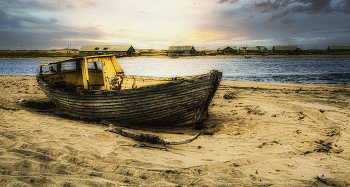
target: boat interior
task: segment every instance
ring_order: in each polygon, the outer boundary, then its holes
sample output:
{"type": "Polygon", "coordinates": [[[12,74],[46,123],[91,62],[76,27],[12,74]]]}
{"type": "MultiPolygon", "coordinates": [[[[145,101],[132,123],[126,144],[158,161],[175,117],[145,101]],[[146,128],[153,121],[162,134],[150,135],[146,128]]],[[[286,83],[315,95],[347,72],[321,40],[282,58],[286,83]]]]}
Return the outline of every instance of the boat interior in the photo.
{"type": "Polygon", "coordinates": [[[119,65],[116,59],[113,55],[103,55],[101,56],[96,56],[61,60],[46,62],[40,64],[40,68],[38,78],[40,78],[52,88],[68,91],[89,90],[116,90],[137,88],[143,86],[173,81],[181,78],[163,78],[139,76],[125,76],[123,71],[119,65]]]}

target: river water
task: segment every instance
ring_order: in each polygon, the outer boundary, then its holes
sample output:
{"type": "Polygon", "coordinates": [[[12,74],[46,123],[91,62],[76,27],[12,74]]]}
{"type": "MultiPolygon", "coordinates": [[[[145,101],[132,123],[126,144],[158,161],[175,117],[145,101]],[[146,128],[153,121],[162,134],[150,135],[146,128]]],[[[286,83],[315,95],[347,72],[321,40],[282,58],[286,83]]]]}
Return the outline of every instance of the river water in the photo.
{"type": "MultiPolygon", "coordinates": [[[[350,58],[341,58],[252,58],[248,59],[242,58],[122,58],[118,60],[126,75],[154,76],[163,77],[175,77],[195,75],[208,73],[211,69],[216,69],[223,72],[223,81],[250,81],[269,82],[292,83],[338,84],[350,84],[350,58]]],[[[48,60],[27,59],[25,60],[0,60],[0,74],[38,75],[39,64],[48,60]]]]}

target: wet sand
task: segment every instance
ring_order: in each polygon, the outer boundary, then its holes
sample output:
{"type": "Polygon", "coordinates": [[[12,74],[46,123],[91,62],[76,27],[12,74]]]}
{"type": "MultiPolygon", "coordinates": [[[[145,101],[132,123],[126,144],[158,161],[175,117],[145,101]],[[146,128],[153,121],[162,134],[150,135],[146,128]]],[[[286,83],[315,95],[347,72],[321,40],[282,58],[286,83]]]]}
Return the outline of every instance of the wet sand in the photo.
{"type": "MultiPolygon", "coordinates": [[[[37,85],[35,76],[7,75],[0,75],[0,157],[0,186],[180,186],[346,186],[350,185],[350,129],[349,125],[350,115],[350,85],[284,84],[280,83],[244,82],[221,82],[219,89],[209,107],[210,118],[204,122],[204,133],[191,143],[179,145],[156,145],[144,143],[148,146],[138,146],[142,143],[109,131],[109,122],[89,119],[69,114],[51,103],[37,85]],[[324,174],[326,180],[322,181],[317,179],[317,174],[324,174]],[[26,100],[20,103],[18,99],[26,100]]],[[[138,132],[149,133],[171,139],[181,139],[189,137],[199,132],[190,126],[176,127],[151,127],[127,126],[138,132]]]]}

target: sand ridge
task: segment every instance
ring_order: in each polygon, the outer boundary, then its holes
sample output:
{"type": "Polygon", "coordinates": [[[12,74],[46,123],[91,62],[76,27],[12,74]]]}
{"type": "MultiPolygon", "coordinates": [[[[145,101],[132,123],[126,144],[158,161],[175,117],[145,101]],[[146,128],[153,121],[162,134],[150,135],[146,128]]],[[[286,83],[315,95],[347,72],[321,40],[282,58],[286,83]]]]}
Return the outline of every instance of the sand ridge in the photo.
{"type": "MultiPolygon", "coordinates": [[[[139,146],[141,142],[136,141],[108,131],[108,122],[79,117],[68,113],[52,104],[38,87],[34,76],[8,75],[0,75],[0,104],[8,109],[0,109],[0,186],[180,186],[325,186],[329,185],[340,186],[350,186],[349,125],[350,115],[350,85],[284,84],[280,83],[244,82],[222,82],[209,108],[210,117],[204,124],[204,133],[191,143],[179,145],[155,145],[146,143],[146,147],[139,146]],[[327,180],[322,182],[315,177],[320,173],[324,174],[327,180]],[[22,110],[9,110],[9,108],[22,108],[22,110]],[[225,93],[230,99],[224,99],[225,93]],[[25,99],[20,103],[18,99],[25,99]]],[[[172,127],[153,127],[131,126],[126,127],[139,132],[151,133],[164,138],[175,139],[187,138],[199,132],[189,125],[172,127]]]]}

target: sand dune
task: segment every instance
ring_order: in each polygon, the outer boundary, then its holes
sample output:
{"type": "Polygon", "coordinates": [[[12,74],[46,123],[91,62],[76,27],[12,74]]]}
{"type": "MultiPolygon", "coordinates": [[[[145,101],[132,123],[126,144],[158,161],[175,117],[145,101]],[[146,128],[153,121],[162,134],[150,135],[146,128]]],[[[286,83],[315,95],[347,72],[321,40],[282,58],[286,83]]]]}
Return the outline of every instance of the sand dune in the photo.
{"type": "MultiPolygon", "coordinates": [[[[220,87],[209,108],[210,117],[204,124],[204,133],[191,143],[179,145],[156,145],[139,142],[108,131],[109,122],[84,118],[70,114],[52,104],[38,87],[34,76],[0,75],[0,106],[0,181],[0,186],[180,186],[322,186],[350,186],[350,129],[349,125],[350,115],[350,86],[334,85],[292,84],[247,82],[221,82],[220,87]],[[315,177],[321,172],[327,180],[321,181],[315,177]],[[224,99],[225,94],[230,99],[224,99]],[[25,99],[20,103],[18,99],[25,99]]],[[[154,134],[168,139],[180,139],[189,137],[199,132],[190,126],[168,127],[155,127],[127,126],[135,131],[154,134]]]]}

